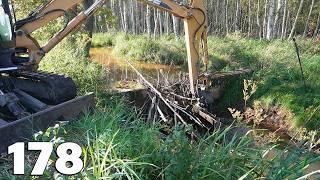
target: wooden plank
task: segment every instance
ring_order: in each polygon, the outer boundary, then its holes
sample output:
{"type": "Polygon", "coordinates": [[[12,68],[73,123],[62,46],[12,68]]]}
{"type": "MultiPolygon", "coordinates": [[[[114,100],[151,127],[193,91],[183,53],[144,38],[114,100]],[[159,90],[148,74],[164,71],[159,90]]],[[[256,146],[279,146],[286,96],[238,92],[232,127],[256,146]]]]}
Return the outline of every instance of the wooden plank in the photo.
{"type": "Polygon", "coordinates": [[[95,106],[94,94],[90,93],[89,95],[83,96],[49,108],[42,111],[21,119],[5,125],[0,127],[0,153],[4,153],[7,151],[7,147],[17,142],[22,142],[27,140],[31,140],[34,133],[41,131],[45,131],[49,127],[60,121],[75,120],[75,118],[83,112],[95,106]]]}

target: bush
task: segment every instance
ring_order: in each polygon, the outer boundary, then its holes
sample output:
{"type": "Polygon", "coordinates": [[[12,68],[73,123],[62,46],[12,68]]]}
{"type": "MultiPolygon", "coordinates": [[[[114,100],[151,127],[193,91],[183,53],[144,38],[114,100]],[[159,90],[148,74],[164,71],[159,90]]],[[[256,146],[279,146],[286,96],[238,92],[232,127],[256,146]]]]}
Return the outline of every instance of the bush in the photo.
{"type": "Polygon", "coordinates": [[[103,87],[106,77],[106,72],[102,66],[93,62],[88,59],[84,57],[83,51],[84,47],[78,46],[80,44],[84,45],[84,43],[80,43],[86,39],[85,35],[79,33],[74,35],[71,39],[67,39],[62,42],[55,48],[49,53],[45,57],[40,64],[40,69],[45,71],[52,72],[60,74],[64,74],[72,78],[75,82],[79,91],[79,94],[83,94],[89,92],[94,92],[98,94],[102,92],[104,87],[103,87]]]}
{"type": "Polygon", "coordinates": [[[92,46],[95,47],[110,47],[114,46],[114,34],[100,33],[96,33],[93,35],[92,42],[92,46]]]}
{"type": "Polygon", "coordinates": [[[94,34],[93,43],[94,47],[108,47],[113,46],[113,54],[116,56],[133,60],[137,60],[154,63],[156,63],[182,65],[186,62],[186,51],[184,45],[181,41],[176,41],[170,36],[161,37],[155,38],[150,38],[146,35],[136,35],[120,33],[116,34],[104,33],[94,34]]]}

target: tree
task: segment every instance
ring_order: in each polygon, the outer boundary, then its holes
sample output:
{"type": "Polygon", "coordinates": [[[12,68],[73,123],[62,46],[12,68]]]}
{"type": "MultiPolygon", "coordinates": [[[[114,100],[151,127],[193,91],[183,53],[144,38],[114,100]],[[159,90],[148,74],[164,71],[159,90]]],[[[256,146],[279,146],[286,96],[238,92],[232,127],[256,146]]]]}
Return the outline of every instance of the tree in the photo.
{"type": "Polygon", "coordinates": [[[179,40],[179,24],[180,24],[179,20],[176,16],[172,15],[173,27],[174,34],[177,40],[178,38],[179,40]]]}
{"type": "Polygon", "coordinates": [[[263,35],[263,31],[261,27],[260,19],[259,14],[260,16],[260,0],[257,0],[257,6],[256,17],[256,21],[258,28],[258,35],[260,39],[261,39],[263,35]]]}
{"type": "Polygon", "coordinates": [[[295,20],[292,26],[291,33],[290,31],[289,39],[293,39],[292,38],[295,32],[297,23],[299,18],[299,16],[301,12],[303,6],[304,0],[301,0],[300,3],[297,13],[295,20]]]}
{"type": "Polygon", "coordinates": [[[146,18],[147,33],[149,36],[150,38],[151,35],[151,9],[149,5],[147,5],[146,18]]]}
{"type": "Polygon", "coordinates": [[[310,6],[310,10],[307,18],[306,21],[304,32],[303,37],[306,37],[307,34],[309,29],[309,22],[313,9],[315,0],[312,0],[312,2],[310,6]]]}
{"type": "Polygon", "coordinates": [[[283,16],[282,23],[281,38],[282,39],[283,39],[285,35],[286,25],[286,17],[287,13],[286,15],[287,9],[287,0],[284,0],[283,16]]]}
{"type": "Polygon", "coordinates": [[[275,2],[277,0],[270,0],[269,3],[269,7],[268,20],[267,25],[266,38],[267,40],[271,40],[273,36],[274,27],[275,15],[275,7],[276,9],[275,2]]]}
{"type": "MultiPolygon", "coordinates": [[[[87,33],[89,38],[86,43],[84,51],[85,51],[84,53],[86,57],[89,57],[89,52],[92,44],[92,40],[91,40],[93,32],[94,24],[94,18],[92,15],[87,21],[85,25],[86,34],[87,33]]],[[[84,6],[86,10],[87,9],[94,3],[93,0],[85,0],[84,2],[84,6]]]]}
{"type": "Polygon", "coordinates": [[[279,29],[280,29],[278,24],[279,24],[278,22],[280,14],[280,12],[282,8],[283,4],[283,0],[278,0],[277,8],[276,9],[275,18],[273,26],[273,31],[272,38],[277,37],[278,35],[279,29]]]}
{"type": "Polygon", "coordinates": [[[235,20],[234,25],[235,23],[235,30],[236,32],[240,31],[240,0],[236,0],[236,9],[235,20]]]}
{"type": "Polygon", "coordinates": [[[313,37],[314,39],[318,36],[320,29],[320,13],[319,13],[316,27],[314,33],[313,37]]]}
{"type": "MultiPolygon", "coordinates": [[[[293,36],[294,34],[305,35],[308,30],[308,25],[314,25],[317,21],[317,17],[314,13],[315,10],[319,11],[320,6],[320,1],[314,0],[226,0],[204,0],[207,8],[207,15],[209,27],[208,29],[209,35],[227,35],[231,32],[238,32],[242,36],[248,36],[262,39],[287,38],[287,34],[293,36]],[[309,8],[303,11],[307,7],[309,8]]],[[[153,36],[173,33],[177,39],[183,34],[182,21],[176,17],[167,12],[163,12],[148,5],[137,3],[138,0],[109,0],[106,8],[110,8],[111,13],[117,26],[109,25],[108,19],[109,15],[96,15],[99,26],[99,31],[108,31],[114,29],[128,33],[148,33],[149,36],[153,36]]],[[[15,0],[25,5],[32,6],[31,4],[21,0],[15,0]]],[[[189,2],[189,0],[180,0],[177,2],[185,3],[189,2]]],[[[29,0],[33,2],[37,0],[29,0]]],[[[37,4],[43,4],[37,2],[37,4]]]]}
{"type": "Polygon", "coordinates": [[[267,16],[268,4],[268,0],[265,0],[264,9],[263,25],[263,38],[266,38],[267,30],[267,16]]]}

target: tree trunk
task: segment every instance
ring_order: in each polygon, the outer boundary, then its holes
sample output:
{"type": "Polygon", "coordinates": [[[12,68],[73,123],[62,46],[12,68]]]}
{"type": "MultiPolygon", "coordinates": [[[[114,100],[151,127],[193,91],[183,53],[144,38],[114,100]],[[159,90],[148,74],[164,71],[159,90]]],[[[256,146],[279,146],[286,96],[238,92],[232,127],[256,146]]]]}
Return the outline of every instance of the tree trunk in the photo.
{"type": "Polygon", "coordinates": [[[236,8],[235,23],[235,32],[241,31],[240,30],[240,0],[236,0],[236,8]]]}
{"type": "Polygon", "coordinates": [[[225,21],[226,35],[230,34],[229,33],[228,17],[228,12],[229,0],[225,0],[225,5],[226,3],[225,8],[225,21]]]}
{"type": "Polygon", "coordinates": [[[288,9],[287,13],[287,17],[285,29],[285,37],[289,36],[288,35],[288,33],[290,29],[289,30],[290,24],[291,11],[288,9]]]}
{"type": "Polygon", "coordinates": [[[285,35],[285,31],[286,25],[285,26],[286,21],[286,17],[287,7],[287,0],[284,0],[283,16],[282,23],[281,38],[282,39],[283,39],[285,35]]]}
{"type": "Polygon", "coordinates": [[[319,12],[317,23],[313,36],[314,39],[317,38],[318,35],[320,30],[320,14],[319,12]]]}
{"type": "Polygon", "coordinates": [[[266,38],[267,40],[271,40],[273,37],[274,26],[275,16],[275,7],[276,9],[275,2],[277,0],[270,0],[269,5],[268,21],[267,27],[266,38]]]}
{"type": "Polygon", "coordinates": [[[292,38],[294,35],[296,28],[296,27],[299,17],[300,14],[303,6],[304,0],[301,0],[300,2],[299,9],[298,9],[296,17],[294,22],[292,26],[291,33],[290,31],[289,39],[293,39],[292,38]]]}
{"type": "Polygon", "coordinates": [[[168,12],[165,12],[165,31],[168,36],[170,32],[170,17],[168,12]]]}
{"type": "Polygon", "coordinates": [[[265,0],[264,11],[263,26],[263,38],[266,38],[267,31],[266,33],[267,29],[267,12],[268,4],[268,0],[265,0]]]}
{"type": "Polygon", "coordinates": [[[260,19],[259,14],[260,16],[260,0],[257,0],[257,8],[256,17],[256,21],[258,29],[258,35],[260,39],[262,39],[263,33],[263,31],[261,27],[260,19]]]}
{"type": "Polygon", "coordinates": [[[172,15],[173,28],[174,34],[177,40],[179,39],[179,23],[180,23],[178,18],[176,16],[172,15]]]}
{"type": "Polygon", "coordinates": [[[150,38],[151,34],[151,9],[149,5],[147,5],[146,21],[147,30],[147,34],[148,34],[150,38]]]}
{"type": "Polygon", "coordinates": [[[313,9],[315,0],[312,0],[310,7],[310,9],[306,22],[304,32],[303,37],[306,37],[309,30],[309,22],[313,9]]]}
{"type": "Polygon", "coordinates": [[[127,12],[128,8],[127,7],[127,0],[126,0],[124,1],[123,2],[123,14],[124,28],[124,32],[127,33],[128,31],[128,25],[129,27],[127,12]]]}
{"type": "Polygon", "coordinates": [[[121,0],[117,1],[119,2],[119,6],[118,4],[119,9],[120,23],[122,30],[123,32],[124,30],[124,25],[125,27],[124,22],[124,18],[123,11],[124,13],[122,6],[122,1],[121,0]]]}
{"type": "Polygon", "coordinates": [[[162,26],[164,26],[162,13],[158,8],[157,12],[158,11],[159,25],[159,32],[161,36],[163,35],[164,27],[162,26]]]}
{"type": "Polygon", "coordinates": [[[250,37],[251,33],[252,25],[252,23],[251,20],[252,22],[251,15],[252,17],[251,13],[252,9],[251,11],[251,0],[248,0],[248,37],[250,37]]]}
{"type": "MultiPolygon", "coordinates": [[[[89,38],[85,45],[84,54],[87,57],[89,57],[89,54],[92,43],[92,38],[94,26],[94,16],[91,16],[87,21],[85,25],[85,29],[87,33],[89,38]]],[[[93,0],[85,0],[84,2],[84,6],[86,10],[87,9],[93,4],[93,0]]]]}
{"type": "Polygon", "coordinates": [[[159,33],[159,19],[157,11],[157,9],[154,9],[154,37],[156,37],[159,33]]]}
{"type": "Polygon", "coordinates": [[[279,25],[278,27],[279,23],[278,23],[280,11],[282,10],[283,4],[283,0],[278,0],[277,8],[276,8],[277,10],[276,11],[274,23],[273,28],[274,26],[273,35],[272,34],[273,38],[277,37],[279,30],[279,25]]]}
{"type": "Polygon", "coordinates": [[[131,29],[132,33],[136,34],[136,25],[135,16],[137,13],[135,11],[136,8],[134,6],[135,4],[133,0],[131,0],[130,6],[131,8],[130,7],[131,11],[131,16],[130,14],[131,18],[130,16],[131,20],[131,29]]]}

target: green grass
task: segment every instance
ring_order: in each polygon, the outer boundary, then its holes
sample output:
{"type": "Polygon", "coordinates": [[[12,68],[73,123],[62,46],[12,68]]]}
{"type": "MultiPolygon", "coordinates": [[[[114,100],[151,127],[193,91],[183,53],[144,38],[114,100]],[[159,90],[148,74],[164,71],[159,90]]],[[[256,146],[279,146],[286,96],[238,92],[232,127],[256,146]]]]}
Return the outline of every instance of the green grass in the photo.
{"type": "Polygon", "coordinates": [[[253,78],[258,81],[258,90],[254,98],[267,102],[272,105],[279,105],[289,110],[294,115],[293,124],[297,126],[303,126],[312,129],[316,129],[320,128],[320,111],[316,111],[320,104],[319,96],[320,88],[319,84],[320,80],[319,74],[320,59],[319,48],[313,45],[312,40],[297,39],[301,49],[301,56],[307,83],[307,90],[305,90],[301,79],[300,69],[294,47],[292,42],[277,40],[270,42],[248,39],[238,39],[233,37],[223,38],[209,37],[209,50],[211,66],[211,70],[225,70],[241,68],[250,68],[254,71],[253,78]],[[216,64],[223,64],[223,67],[216,64]]]}
{"type": "Polygon", "coordinates": [[[115,41],[114,38],[115,40],[114,36],[117,34],[105,33],[95,33],[92,39],[92,46],[97,48],[102,47],[110,47],[114,46],[115,41]]]}
{"type": "Polygon", "coordinates": [[[94,35],[93,40],[93,47],[113,47],[113,54],[119,57],[134,60],[139,60],[147,62],[156,63],[169,64],[180,65],[184,65],[186,57],[186,51],[182,40],[176,41],[173,36],[164,36],[155,38],[151,38],[146,35],[136,35],[120,33],[110,34],[103,33],[99,33],[94,35]]]}

